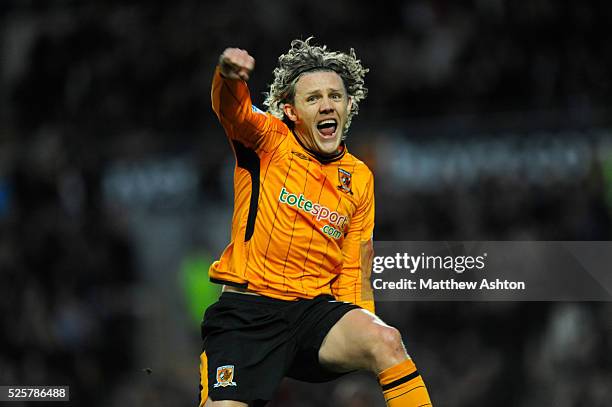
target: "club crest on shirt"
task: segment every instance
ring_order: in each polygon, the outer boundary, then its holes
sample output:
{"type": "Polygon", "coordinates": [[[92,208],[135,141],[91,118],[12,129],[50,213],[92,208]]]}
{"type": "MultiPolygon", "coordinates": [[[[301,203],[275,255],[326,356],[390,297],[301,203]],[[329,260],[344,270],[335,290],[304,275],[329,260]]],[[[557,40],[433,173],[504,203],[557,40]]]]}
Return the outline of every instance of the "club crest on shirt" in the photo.
{"type": "Polygon", "coordinates": [[[216,374],[216,378],[217,382],[214,385],[215,388],[222,387],[233,386],[237,386],[236,382],[233,381],[234,375],[234,365],[225,365],[217,368],[216,374]]]}
{"type": "Polygon", "coordinates": [[[339,168],[338,173],[339,185],[336,187],[340,190],[346,193],[353,195],[353,193],[351,189],[351,182],[352,174],[349,172],[343,169],[339,168]]]}

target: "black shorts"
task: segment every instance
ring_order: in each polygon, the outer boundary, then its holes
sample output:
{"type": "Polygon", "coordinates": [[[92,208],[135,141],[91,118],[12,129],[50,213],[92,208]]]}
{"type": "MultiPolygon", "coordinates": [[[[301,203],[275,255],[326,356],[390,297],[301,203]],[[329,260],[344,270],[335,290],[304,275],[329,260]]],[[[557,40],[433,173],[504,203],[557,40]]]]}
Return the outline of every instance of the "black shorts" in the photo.
{"type": "Polygon", "coordinates": [[[332,296],[322,295],[312,299],[302,299],[295,301],[284,301],[266,297],[227,292],[222,294],[218,302],[207,308],[202,325],[202,334],[204,353],[207,373],[208,395],[213,400],[232,400],[246,402],[271,399],[284,376],[308,382],[323,382],[335,379],[346,373],[332,372],[319,364],[318,352],[326,335],[341,317],[358,306],[347,302],[335,301],[332,296]]]}

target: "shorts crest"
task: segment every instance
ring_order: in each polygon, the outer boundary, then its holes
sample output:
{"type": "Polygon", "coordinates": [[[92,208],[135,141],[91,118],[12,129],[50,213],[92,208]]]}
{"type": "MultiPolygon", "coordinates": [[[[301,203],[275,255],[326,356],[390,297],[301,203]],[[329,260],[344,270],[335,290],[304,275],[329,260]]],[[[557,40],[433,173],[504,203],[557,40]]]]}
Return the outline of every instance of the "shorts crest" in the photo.
{"type": "Polygon", "coordinates": [[[216,375],[216,381],[217,381],[214,385],[215,388],[219,387],[236,386],[238,385],[233,381],[234,375],[234,365],[225,365],[217,368],[216,375]]]}

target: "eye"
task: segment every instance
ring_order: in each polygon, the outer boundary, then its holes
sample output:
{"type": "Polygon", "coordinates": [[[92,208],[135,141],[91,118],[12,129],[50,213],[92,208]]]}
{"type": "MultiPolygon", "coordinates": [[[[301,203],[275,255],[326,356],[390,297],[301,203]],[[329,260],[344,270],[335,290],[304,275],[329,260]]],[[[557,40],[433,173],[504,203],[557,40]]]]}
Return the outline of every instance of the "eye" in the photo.
{"type": "Polygon", "coordinates": [[[332,99],[337,101],[342,99],[342,95],[340,94],[332,94],[331,97],[332,99]]]}
{"type": "Polygon", "coordinates": [[[310,96],[305,100],[308,102],[313,102],[317,100],[317,96],[316,95],[312,95],[310,96]]]}

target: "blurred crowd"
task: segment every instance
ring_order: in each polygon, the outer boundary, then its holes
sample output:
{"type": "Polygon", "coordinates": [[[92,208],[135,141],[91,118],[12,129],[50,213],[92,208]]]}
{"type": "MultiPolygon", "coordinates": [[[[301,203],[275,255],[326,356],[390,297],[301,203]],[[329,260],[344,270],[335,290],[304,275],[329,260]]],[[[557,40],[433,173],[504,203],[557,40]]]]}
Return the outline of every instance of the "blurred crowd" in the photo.
{"type": "Polygon", "coordinates": [[[253,54],[258,64],[251,83],[255,100],[259,102],[278,56],[288,48],[291,39],[314,35],[319,41],[339,50],[354,47],[365,65],[372,68],[367,78],[370,94],[362,113],[372,118],[384,113],[384,120],[449,114],[561,109],[579,118],[607,105],[612,95],[609,21],[612,16],[612,7],[605,2],[583,2],[535,0],[523,5],[506,0],[468,1],[391,1],[378,8],[367,2],[313,0],[306,2],[271,0],[264,5],[250,2],[236,3],[179,0],[168,6],[127,2],[7,1],[0,6],[3,36],[2,66],[2,119],[14,129],[35,130],[44,125],[59,124],[75,138],[85,131],[90,135],[121,138],[130,130],[153,129],[165,134],[185,130],[198,134],[215,120],[208,108],[209,79],[218,56],[225,46],[240,46],[253,54]]]}
{"type": "Polygon", "coordinates": [[[120,373],[130,365],[135,345],[131,339],[133,320],[131,288],[135,278],[132,249],[122,225],[99,206],[98,176],[73,167],[63,160],[63,147],[59,146],[56,138],[49,136],[27,144],[13,151],[13,167],[3,174],[6,187],[4,195],[5,209],[0,219],[0,307],[2,314],[0,322],[0,382],[4,385],[70,385],[71,397],[84,401],[93,395],[99,397],[101,382],[112,386],[120,373]]]}
{"type": "MultiPolygon", "coordinates": [[[[188,374],[147,379],[138,350],[154,339],[138,333],[147,322],[138,306],[150,278],[143,245],[163,257],[169,238],[135,227],[147,219],[168,219],[191,211],[203,214],[195,223],[175,229],[186,236],[177,253],[201,244],[206,252],[217,253],[228,240],[231,205],[231,151],[209,106],[210,79],[219,54],[227,46],[240,46],[254,55],[258,63],[250,84],[254,101],[260,105],[278,56],[288,48],[291,39],[312,36],[333,49],[354,49],[370,71],[365,80],[370,91],[351,132],[348,147],[372,167],[377,177],[377,240],[612,240],[612,115],[612,58],[609,23],[612,18],[612,4],[601,1],[579,2],[549,0],[391,1],[375,7],[371,2],[333,1],[202,2],[191,0],[157,3],[4,0],[0,5],[0,358],[0,384],[69,384],[77,405],[193,405],[197,393],[198,327],[177,325],[157,327],[166,331],[186,330],[193,338],[192,361],[162,356],[188,374]]],[[[612,402],[612,307],[601,303],[382,303],[378,312],[403,332],[410,352],[424,371],[438,405],[459,407],[480,404],[503,406],[609,406],[612,402]]],[[[274,405],[286,407],[327,406],[378,406],[382,403],[373,377],[357,375],[315,389],[297,382],[285,382],[274,405]]],[[[173,282],[175,270],[168,269],[165,278],[173,282]]]]}

